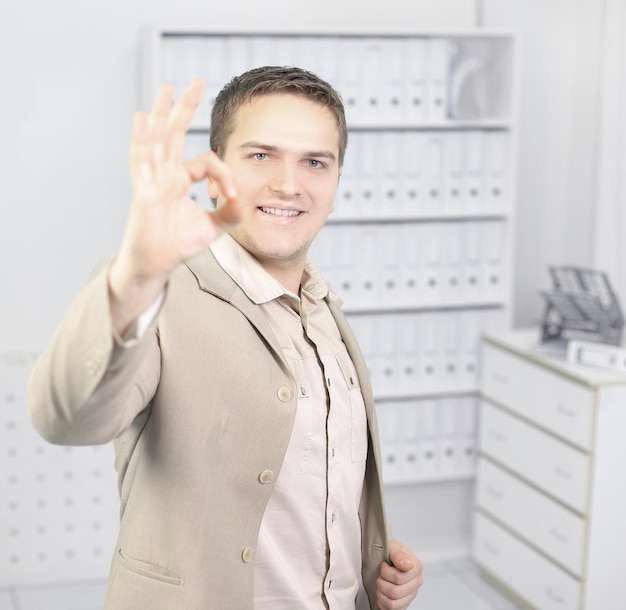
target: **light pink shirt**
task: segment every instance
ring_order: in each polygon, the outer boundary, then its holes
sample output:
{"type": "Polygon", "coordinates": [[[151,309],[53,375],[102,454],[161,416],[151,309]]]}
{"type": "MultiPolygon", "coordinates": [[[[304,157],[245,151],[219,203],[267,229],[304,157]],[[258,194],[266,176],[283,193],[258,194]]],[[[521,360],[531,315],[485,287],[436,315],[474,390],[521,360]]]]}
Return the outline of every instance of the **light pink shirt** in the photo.
{"type": "Polygon", "coordinates": [[[358,513],[367,456],[367,427],[365,409],[355,369],[324,299],[329,289],[311,261],[306,261],[300,297],[289,292],[228,234],[210,246],[217,261],[250,298],[264,311],[292,370],[299,392],[295,422],[285,459],[263,518],[255,556],[255,610],[346,610],[355,607],[361,572],[361,533],[358,513]]]}

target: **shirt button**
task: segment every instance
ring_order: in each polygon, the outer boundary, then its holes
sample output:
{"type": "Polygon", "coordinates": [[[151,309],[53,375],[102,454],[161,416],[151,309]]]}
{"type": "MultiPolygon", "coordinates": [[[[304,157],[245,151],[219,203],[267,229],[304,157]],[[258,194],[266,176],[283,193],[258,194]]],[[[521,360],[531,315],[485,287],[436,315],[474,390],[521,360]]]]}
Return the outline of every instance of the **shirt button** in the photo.
{"type": "Polygon", "coordinates": [[[243,549],[242,554],[242,559],[245,563],[249,563],[252,559],[253,555],[253,550],[251,547],[247,547],[243,549]]]}
{"type": "Polygon", "coordinates": [[[288,387],[284,386],[283,386],[278,389],[278,390],[277,394],[279,399],[283,402],[285,402],[289,401],[291,394],[291,393],[288,387]]]}
{"type": "Polygon", "coordinates": [[[269,470],[265,470],[260,473],[258,478],[260,483],[264,484],[268,484],[269,483],[274,479],[274,475],[273,471],[268,469],[269,470]]]}

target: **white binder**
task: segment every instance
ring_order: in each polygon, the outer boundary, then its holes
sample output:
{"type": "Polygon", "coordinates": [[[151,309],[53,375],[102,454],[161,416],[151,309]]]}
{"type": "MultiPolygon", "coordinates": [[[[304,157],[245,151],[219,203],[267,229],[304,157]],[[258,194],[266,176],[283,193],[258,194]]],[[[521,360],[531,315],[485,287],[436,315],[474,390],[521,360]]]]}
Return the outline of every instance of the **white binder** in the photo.
{"type": "Polygon", "coordinates": [[[426,72],[426,120],[431,123],[435,123],[444,122],[447,118],[448,84],[449,44],[448,39],[438,38],[428,38],[427,43],[426,59],[427,57],[426,72]]]}
{"type": "Polygon", "coordinates": [[[457,446],[458,466],[459,474],[466,474],[470,475],[475,472],[476,454],[476,433],[477,399],[472,396],[466,396],[457,399],[458,442],[457,446]]]}
{"type": "Polygon", "coordinates": [[[379,304],[382,288],[380,268],[380,230],[378,226],[371,224],[359,225],[354,226],[353,240],[354,257],[358,259],[358,266],[355,261],[357,282],[355,296],[361,305],[368,306],[379,304]]]}
{"type": "Polygon", "coordinates": [[[486,206],[485,197],[485,192],[486,188],[485,181],[485,155],[484,134],[480,131],[468,131],[460,134],[464,141],[464,162],[465,168],[464,181],[465,183],[463,188],[466,207],[468,212],[475,212],[480,211],[486,206]]]}
{"type": "Polygon", "coordinates": [[[355,139],[355,134],[349,134],[348,142],[348,146],[346,150],[337,191],[335,195],[335,210],[332,217],[341,218],[360,218],[360,212],[358,184],[360,161],[360,153],[359,140],[358,135],[355,139]]]}
{"type": "Polygon", "coordinates": [[[426,195],[424,188],[424,175],[425,165],[424,158],[425,138],[413,131],[399,132],[399,142],[401,165],[401,188],[399,212],[405,215],[414,217],[420,214],[422,203],[426,195]]]}
{"type": "Polygon", "coordinates": [[[465,207],[465,201],[464,182],[465,170],[463,145],[464,143],[464,133],[459,133],[451,132],[443,134],[443,152],[442,157],[443,207],[446,213],[454,214],[463,211],[465,207]]]}
{"type": "Polygon", "coordinates": [[[459,468],[458,443],[458,424],[457,401],[453,398],[448,397],[440,399],[438,407],[439,411],[439,427],[438,431],[439,443],[439,451],[440,461],[439,466],[441,474],[450,475],[458,474],[459,468]]]}
{"type": "Polygon", "coordinates": [[[225,47],[224,76],[225,74],[224,84],[235,76],[238,76],[252,67],[251,53],[249,48],[250,44],[250,38],[242,36],[233,36],[227,38],[225,47]]]}
{"type": "Polygon", "coordinates": [[[485,279],[482,267],[482,226],[480,222],[465,222],[463,225],[463,240],[462,244],[463,264],[463,270],[461,284],[461,293],[463,298],[471,302],[476,302],[480,300],[485,279]]]}
{"type": "Polygon", "coordinates": [[[401,445],[401,450],[399,472],[399,476],[404,480],[413,480],[419,476],[420,472],[420,414],[417,401],[402,401],[395,404],[398,414],[400,423],[401,445]]]}
{"type": "Polygon", "coordinates": [[[423,38],[411,38],[404,43],[407,66],[406,75],[407,80],[406,101],[406,111],[405,116],[408,123],[414,125],[419,125],[424,123],[426,119],[426,45],[427,39],[423,38]]]}
{"type": "Polygon", "coordinates": [[[375,215],[383,217],[389,217],[400,212],[401,180],[401,149],[400,145],[401,135],[398,131],[391,131],[376,135],[379,141],[380,157],[379,169],[380,167],[380,184],[378,190],[380,194],[379,203],[375,208],[375,215]]]}
{"type": "Polygon", "coordinates": [[[422,294],[423,292],[423,304],[436,304],[439,300],[442,289],[442,285],[443,274],[442,270],[443,254],[442,236],[443,230],[442,223],[428,223],[420,226],[421,257],[423,273],[422,294]]]}
{"type": "Polygon", "coordinates": [[[381,155],[379,139],[375,132],[364,131],[366,132],[358,132],[353,135],[360,152],[360,173],[358,179],[358,206],[362,217],[374,217],[379,215],[381,203],[380,196],[379,174],[381,161],[380,157],[381,155]]]}
{"type": "Polygon", "coordinates": [[[424,284],[423,269],[421,257],[421,234],[426,227],[411,222],[397,227],[396,239],[400,250],[403,254],[399,272],[397,299],[397,305],[419,305],[424,300],[424,284]]]}
{"type": "Polygon", "coordinates": [[[338,52],[334,59],[338,64],[338,89],[341,93],[344,103],[347,122],[349,126],[363,126],[364,104],[362,85],[363,81],[361,72],[363,65],[361,61],[362,41],[354,38],[338,39],[337,48],[338,52]]]}
{"type": "Polygon", "coordinates": [[[497,299],[501,298],[504,293],[504,249],[505,237],[504,232],[505,226],[503,222],[497,221],[488,221],[482,223],[483,277],[483,295],[488,300],[497,299]]]}
{"type": "Polygon", "coordinates": [[[401,274],[402,267],[405,263],[406,252],[402,249],[398,234],[399,227],[386,225],[382,225],[378,227],[379,234],[378,255],[380,262],[380,273],[379,296],[378,301],[381,305],[393,307],[398,305],[402,300],[403,287],[401,283],[402,279],[401,274]]]}
{"type": "Polygon", "coordinates": [[[382,86],[379,120],[382,124],[399,125],[406,119],[408,111],[408,83],[411,76],[407,69],[408,59],[404,51],[406,43],[402,40],[385,39],[381,41],[382,50],[383,70],[381,77],[382,86]]]}
{"type": "Polygon", "coordinates": [[[420,341],[417,325],[417,317],[413,314],[404,314],[397,316],[398,330],[398,359],[397,363],[398,371],[398,385],[397,390],[401,393],[406,392],[410,393],[415,391],[420,376],[418,356],[418,352],[420,341]]]}
{"type": "Polygon", "coordinates": [[[462,291],[463,272],[462,265],[463,260],[462,253],[463,223],[447,223],[440,226],[443,263],[440,294],[444,303],[454,303],[458,301],[462,291]]]}
{"type": "Polygon", "coordinates": [[[443,208],[442,203],[443,199],[442,192],[443,142],[442,134],[437,132],[430,132],[418,135],[422,141],[424,146],[422,159],[424,169],[423,174],[423,195],[420,200],[420,211],[424,214],[441,214],[443,208]]]}
{"type": "Polygon", "coordinates": [[[363,39],[360,55],[362,85],[360,96],[362,100],[362,114],[359,119],[366,125],[377,124],[380,118],[384,116],[382,106],[383,102],[384,86],[381,88],[381,82],[384,83],[383,74],[387,70],[387,66],[383,66],[383,51],[382,40],[377,38],[363,39]]]}
{"type": "Polygon", "coordinates": [[[504,209],[506,200],[505,181],[505,176],[507,169],[507,153],[509,136],[507,132],[501,131],[492,131],[485,134],[485,140],[486,176],[485,185],[485,206],[488,210],[497,211],[501,211],[504,209]]]}
{"type": "Polygon", "coordinates": [[[403,425],[399,418],[401,414],[396,403],[392,402],[380,403],[376,406],[376,413],[380,437],[380,442],[382,457],[383,483],[396,482],[400,477],[403,458],[403,439],[402,437],[403,425]]]}
{"type": "Polygon", "coordinates": [[[420,472],[424,475],[434,475],[438,473],[440,467],[439,444],[439,434],[438,413],[439,401],[436,399],[425,399],[419,401],[417,404],[420,415],[420,472]]]}

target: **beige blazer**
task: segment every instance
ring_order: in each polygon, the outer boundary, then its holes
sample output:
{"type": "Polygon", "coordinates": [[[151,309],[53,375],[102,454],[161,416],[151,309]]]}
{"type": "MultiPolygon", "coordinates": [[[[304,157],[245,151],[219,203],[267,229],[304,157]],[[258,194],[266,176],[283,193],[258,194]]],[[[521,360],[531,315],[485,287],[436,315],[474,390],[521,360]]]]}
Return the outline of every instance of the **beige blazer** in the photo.
{"type": "MultiPolygon", "coordinates": [[[[121,502],[121,521],[105,606],[106,610],[230,610],[253,610],[254,551],[262,517],[289,442],[297,401],[295,381],[265,317],[217,263],[209,250],[179,269],[170,282],[162,308],[151,330],[132,346],[123,347],[112,340],[105,269],[96,275],[77,299],[32,373],[29,392],[29,410],[34,427],[52,443],[81,445],[114,441],[121,502]]],[[[371,390],[364,360],[335,296],[327,300],[357,371],[365,401],[370,435],[369,451],[360,513],[362,526],[363,579],[372,608],[377,608],[375,592],[379,566],[388,554],[380,468],[381,463],[371,390]]]]}

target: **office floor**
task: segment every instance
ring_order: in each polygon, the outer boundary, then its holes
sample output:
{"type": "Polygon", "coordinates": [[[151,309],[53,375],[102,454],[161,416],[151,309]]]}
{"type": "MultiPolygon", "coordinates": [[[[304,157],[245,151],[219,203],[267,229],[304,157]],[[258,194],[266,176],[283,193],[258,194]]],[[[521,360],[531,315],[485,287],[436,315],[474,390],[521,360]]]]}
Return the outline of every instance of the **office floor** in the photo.
{"type": "MultiPolygon", "coordinates": [[[[518,610],[522,607],[518,605],[483,578],[475,565],[469,560],[456,560],[452,562],[432,564],[427,566],[424,573],[425,582],[416,601],[411,605],[411,609],[420,610],[518,610]]],[[[105,592],[106,581],[94,581],[58,584],[45,586],[14,587],[0,588],[0,610],[101,610],[105,592]]]]}

